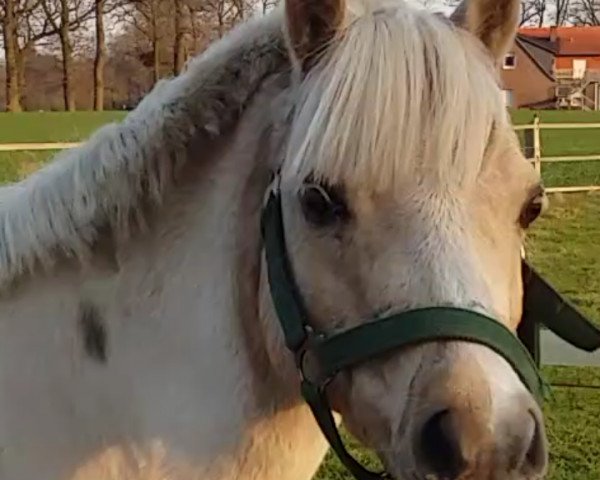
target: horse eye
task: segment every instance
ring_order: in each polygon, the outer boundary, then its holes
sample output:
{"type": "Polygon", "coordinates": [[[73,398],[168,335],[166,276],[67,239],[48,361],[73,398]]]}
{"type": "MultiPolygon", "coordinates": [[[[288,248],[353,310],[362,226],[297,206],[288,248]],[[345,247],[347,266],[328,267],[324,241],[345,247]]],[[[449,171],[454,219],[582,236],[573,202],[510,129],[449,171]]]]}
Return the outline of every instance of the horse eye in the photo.
{"type": "Polygon", "coordinates": [[[526,229],[539,217],[544,210],[546,199],[545,195],[543,193],[537,195],[531,199],[522,211],[519,218],[519,222],[522,228],[526,229]]]}
{"type": "Polygon", "coordinates": [[[340,192],[333,188],[329,188],[318,184],[308,184],[303,187],[299,195],[300,202],[303,214],[308,222],[317,227],[323,227],[330,226],[340,221],[347,219],[348,215],[348,211],[346,205],[340,192]]]}

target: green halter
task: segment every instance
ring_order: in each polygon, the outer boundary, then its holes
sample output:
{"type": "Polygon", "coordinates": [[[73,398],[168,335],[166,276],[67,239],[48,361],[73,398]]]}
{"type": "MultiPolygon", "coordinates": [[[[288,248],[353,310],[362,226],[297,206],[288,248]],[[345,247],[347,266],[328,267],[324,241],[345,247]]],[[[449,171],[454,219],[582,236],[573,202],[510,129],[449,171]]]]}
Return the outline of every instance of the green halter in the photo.
{"type": "MultiPolygon", "coordinates": [[[[517,336],[498,321],[474,311],[447,307],[434,307],[409,311],[375,320],[334,335],[314,331],[311,325],[309,312],[296,285],[286,249],[280,196],[279,191],[272,191],[262,214],[262,233],[272,300],[283,331],[287,348],[293,353],[301,378],[301,394],[309,406],[322,432],[341,461],[357,480],[379,480],[391,478],[387,473],[377,473],[367,470],[348,453],[339,435],[325,391],[330,380],[340,371],[405,346],[441,340],[462,340],[487,346],[505,358],[537,400],[541,403],[547,388],[539,374],[536,363],[527,349],[517,336]]],[[[555,292],[528,267],[526,282],[534,287],[534,293],[526,296],[526,311],[528,315],[543,313],[542,320],[555,331],[564,331],[566,338],[577,346],[584,344],[589,349],[600,348],[600,333],[583,318],[573,314],[568,318],[557,314],[566,304],[552,296],[553,303],[545,298],[555,292]],[[573,334],[574,330],[571,326],[564,328],[565,318],[579,323],[581,335],[573,334]]],[[[566,306],[565,312],[575,311],[566,306]]]]}

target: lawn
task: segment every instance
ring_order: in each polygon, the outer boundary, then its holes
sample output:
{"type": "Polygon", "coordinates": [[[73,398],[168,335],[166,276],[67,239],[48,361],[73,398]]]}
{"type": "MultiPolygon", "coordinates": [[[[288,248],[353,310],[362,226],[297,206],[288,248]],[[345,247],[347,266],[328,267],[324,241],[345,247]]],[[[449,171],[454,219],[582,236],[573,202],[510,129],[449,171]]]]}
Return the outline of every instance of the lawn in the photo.
{"type": "MultiPolygon", "coordinates": [[[[0,143],[51,142],[62,142],[83,140],[98,127],[109,122],[122,120],[126,112],[76,112],[72,113],[52,112],[28,112],[17,114],[0,113],[0,143]]],[[[568,130],[545,130],[541,131],[542,156],[600,154],[600,129],[583,129],[578,131],[568,130]]],[[[547,186],[600,185],[600,161],[544,164],[542,170],[544,181],[547,186]]],[[[12,181],[17,180],[30,172],[52,156],[53,152],[0,152],[0,177],[12,181]]],[[[589,112],[569,111],[563,112],[545,111],[539,113],[543,122],[600,122],[600,112],[589,112]]],[[[518,124],[532,123],[534,112],[529,110],[519,110],[512,113],[513,123],[518,124]]],[[[519,132],[520,138],[523,139],[523,132],[519,132]]]]}
{"type": "MultiPolygon", "coordinates": [[[[120,120],[125,116],[125,112],[75,112],[71,113],[59,112],[25,112],[23,113],[0,113],[0,144],[13,143],[74,142],[84,140],[92,133],[101,126],[111,122],[120,120]]],[[[0,179],[5,182],[18,180],[22,178],[53,156],[57,152],[51,151],[23,151],[21,152],[0,152],[0,179]]]]}
{"type": "Polygon", "coordinates": [[[54,142],[72,142],[82,140],[86,138],[99,127],[107,123],[120,120],[125,116],[126,112],[85,112],[35,112],[13,113],[0,113],[0,143],[54,142]]]}
{"type": "MultiPolygon", "coordinates": [[[[528,251],[533,264],[578,305],[596,321],[600,323],[600,205],[600,194],[571,194],[567,195],[552,195],[550,211],[534,227],[528,240],[528,251]]],[[[554,388],[554,398],[545,405],[551,445],[551,472],[547,480],[600,480],[600,390],[577,388],[554,388]]],[[[80,112],[75,114],[46,113],[0,114],[0,143],[23,142],[76,141],[84,139],[100,125],[123,118],[123,112],[92,113],[80,112]]],[[[580,130],[575,132],[545,131],[542,136],[543,155],[600,154],[600,130],[580,130]]],[[[543,165],[543,175],[547,185],[600,184],[600,162],[543,165]]],[[[50,157],[51,152],[21,152],[17,153],[0,153],[0,183],[18,180],[37,168],[50,157]]],[[[544,372],[549,380],[600,385],[600,374],[596,369],[586,368],[545,367],[544,372]]],[[[564,112],[541,112],[542,122],[600,122],[600,113],[564,112]]],[[[332,455],[328,455],[315,480],[351,480],[350,476],[332,455]]],[[[531,111],[513,112],[514,123],[529,123],[534,115],[531,111]]],[[[368,453],[352,442],[352,451],[367,463],[374,461],[368,453]]]]}

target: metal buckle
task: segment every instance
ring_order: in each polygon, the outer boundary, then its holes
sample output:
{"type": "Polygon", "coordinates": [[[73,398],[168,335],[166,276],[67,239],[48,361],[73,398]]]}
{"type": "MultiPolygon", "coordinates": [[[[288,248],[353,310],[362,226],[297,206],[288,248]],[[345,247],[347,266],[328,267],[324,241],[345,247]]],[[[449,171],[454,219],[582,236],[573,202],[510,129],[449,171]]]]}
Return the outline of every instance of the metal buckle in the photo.
{"type": "Polygon", "coordinates": [[[325,337],[321,334],[316,334],[312,327],[305,325],[306,337],[300,346],[294,353],[295,361],[299,376],[301,381],[322,387],[326,385],[331,381],[331,377],[323,378],[320,367],[320,361],[314,351],[314,346],[320,342],[325,337]]]}

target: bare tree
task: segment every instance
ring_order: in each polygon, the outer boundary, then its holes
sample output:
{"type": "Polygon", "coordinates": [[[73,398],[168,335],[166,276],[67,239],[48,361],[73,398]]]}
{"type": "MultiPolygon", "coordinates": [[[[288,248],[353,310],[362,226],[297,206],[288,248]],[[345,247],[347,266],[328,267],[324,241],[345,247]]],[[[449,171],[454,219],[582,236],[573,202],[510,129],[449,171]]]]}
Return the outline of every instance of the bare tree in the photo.
{"type": "Polygon", "coordinates": [[[95,0],[95,10],[94,14],[95,20],[95,32],[96,36],[95,47],[94,72],[94,110],[101,111],[104,109],[104,71],[106,63],[106,45],[104,23],[106,0],[95,0]]]}
{"type": "Polygon", "coordinates": [[[150,45],[151,54],[152,76],[153,83],[155,83],[161,78],[161,49],[164,38],[167,34],[166,30],[167,16],[171,11],[169,0],[130,0],[121,14],[121,19],[127,24],[132,26],[147,40],[150,45]]]}
{"type": "Polygon", "coordinates": [[[541,27],[543,24],[546,17],[547,9],[547,0],[523,0],[522,2],[520,26],[527,25],[541,27]]]}
{"type": "Polygon", "coordinates": [[[4,0],[2,6],[2,15],[3,37],[5,56],[6,84],[6,100],[7,110],[11,112],[18,112],[22,110],[20,99],[20,93],[17,61],[18,49],[17,23],[16,0],[4,0]]]}
{"type": "Polygon", "coordinates": [[[447,7],[454,8],[456,8],[460,5],[461,1],[462,0],[442,0],[442,4],[446,6],[447,7]]]}
{"type": "Polygon", "coordinates": [[[269,11],[279,3],[279,0],[260,0],[261,8],[263,14],[265,14],[269,11]]]}
{"type": "Polygon", "coordinates": [[[577,25],[600,26],[600,0],[579,0],[572,6],[571,20],[577,25]]]}
{"type": "Polygon", "coordinates": [[[93,0],[94,4],[95,36],[94,75],[94,110],[101,111],[104,109],[105,97],[105,71],[107,60],[107,53],[105,23],[105,16],[123,6],[126,0],[93,0]]]}
{"type": "Polygon", "coordinates": [[[439,2],[436,0],[416,0],[422,7],[428,10],[433,9],[431,8],[437,7],[439,2]]]}
{"type": "Polygon", "coordinates": [[[95,3],[88,0],[41,0],[41,4],[47,21],[59,38],[61,51],[63,74],[63,86],[64,108],[68,111],[73,111],[76,109],[75,100],[73,92],[73,48],[70,36],[71,32],[77,30],[80,26],[93,17],[95,10],[95,3]]]}
{"type": "Polygon", "coordinates": [[[174,0],[175,4],[175,17],[174,40],[174,51],[173,72],[176,76],[181,73],[184,67],[187,55],[186,35],[187,31],[185,23],[187,22],[186,13],[189,13],[188,7],[184,2],[184,0],[174,0]]]}
{"type": "Polygon", "coordinates": [[[42,0],[18,0],[17,15],[17,30],[18,43],[17,54],[18,80],[19,90],[22,103],[26,86],[26,77],[25,73],[27,60],[37,46],[50,37],[58,33],[47,20],[42,7],[42,0]]]}
{"type": "Polygon", "coordinates": [[[24,84],[24,70],[25,58],[34,43],[49,33],[45,25],[38,22],[38,16],[40,0],[0,0],[0,13],[3,33],[2,37],[5,56],[6,84],[6,102],[8,111],[21,111],[21,107],[24,84]]]}
{"type": "Polygon", "coordinates": [[[212,26],[218,38],[222,38],[227,31],[244,18],[247,3],[242,0],[203,0],[199,6],[198,11],[203,21],[212,26]]]}
{"type": "Polygon", "coordinates": [[[191,53],[200,51],[251,13],[269,10],[278,0],[0,0],[0,23],[4,53],[7,110],[18,111],[24,106],[31,108],[63,108],[73,111],[77,105],[100,110],[107,105],[123,107],[135,104],[143,93],[166,72],[180,73],[191,53]],[[111,36],[110,48],[107,43],[108,29],[116,25],[113,19],[120,21],[117,34],[111,36]],[[26,76],[36,77],[36,88],[26,88],[26,76]]]}
{"type": "Polygon", "coordinates": [[[568,21],[570,14],[571,0],[555,0],[555,2],[554,25],[558,26],[562,26],[568,21]]]}

